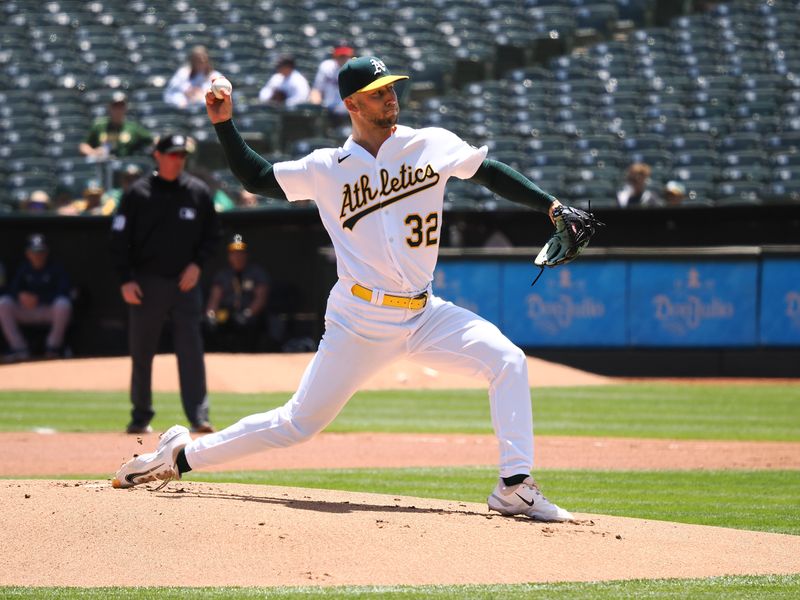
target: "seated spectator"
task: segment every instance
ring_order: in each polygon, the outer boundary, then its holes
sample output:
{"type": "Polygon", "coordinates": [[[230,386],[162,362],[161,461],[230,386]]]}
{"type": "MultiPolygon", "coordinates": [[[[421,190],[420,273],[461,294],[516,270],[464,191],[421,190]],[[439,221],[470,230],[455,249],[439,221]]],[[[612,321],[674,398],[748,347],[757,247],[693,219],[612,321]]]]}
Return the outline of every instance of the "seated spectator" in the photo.
{"type": "Polygon", "coordinates": [[[51,200],[49,194],[43,190],[35,190],[21,203],[20,208],[21,212],[37,214],[46,213],[51,210],[51,200]]]}
{"type": "Polygon", "coordinates": [[[17,271],[8,288],[8,293],[0,298],[0,326],[10,349],[4,361],[13,362],[27,360],[31,354],[27,341],[19,329],[18,324],[49,324],[50,328],[46,340],[45,357],[52,358],[60,357],[63,350],[64,338],[72,313],[69,276],[62,267],[50,260],[49,249],[43,235],[38,233],[29,236],[25,254],[26,259],[17,271]]]}
{"type": "Polygon", "coordinates": [[[116,205],[113,199],[104,196],[104,188],[97,180],[90,180],[86,185],[81,198],[73,200],[71,203],[59,209],[57,214],[70,216],[89,215],[110,215],[114,212],[116,205]]]}
{"type": "Polygon", "coordinates": [[[259,100],[270,105],[284,107],[292,107],[307,102],[309,97],[310,87],[306,78],[295,69],[295,59],[289,55],[282,55],[276,64],[276,70],[259,93],[259,100]]]}
{"type": "Polygon", "coordinates": [[[72,203],[74,199],[74,193],[71,188],[63,184],[59,184],[54,191],[51,204],[51,208],[54,212],[58,212],[62,208],[72,203]]]}
{"type": "Polygon", "coordinates": [[[328,112],[330,123],[333,127],[349,123],[348,112],[339,93],[338,80],[338,72],[344,64],[354,56],[354,50],[347,42],[341,41],[333,49],[331,58],[323,60],[318,67],[309,96],[309,102],[322,105],[328,112]]]}
{"type": "Polygon", "coordinates": [[[265,327],[265,313],[269,292],[269,281],[265,271],[260,267],[248,262],[247,244],[243,240],[241,235],[235,234],[228,246],[228,266],[217,272],[214,277],[206,308],[206,329],[209,339],[209,347],[216,350],[255,352],[259,336],[265,327]]]}
{"type": "Polygon", "coordinates": [[[644,206],[650,207],[661,206],[662,202],[658,195],[648,188],[650,181],[650,176],[652,171],[649,165],[642,163],[634,163],[627,168],[625,179],[625,186],[618,192],[617,197],[619,205],[621,208],[644,206]]]}
{"type": "Polygon", "coordinates": [[[188,57],[188,64],[178,68],[165,88],[164,101],[181,109],[193,106],[205,106],[205,94],[209,90],[212,79],[220,77],[221,73],[213,69],[211,60],[207,50],[203,45],[197,45],[192,48],[188,57]]]}
{"type": "Polygon", "coordinates": [[[665,185],[663,192],[663,198],[666,206],[673,207],[681,205],[686,197],[686,191],[685,187],[682,183],[674,181],[668,181],[665,185]]]}
{"type": "Polygon", "coordinates": [[[108,108],[108,115],[95,121],[91,127],[84,141],[79,144],[79,151],[85,156],[97,159],[104,159],[110,157],[122,158],[145,152],[153,140],[152,134],[142,125],[127,119],[127,96],[122,92],[118,91],[113,93],[108,108]]]}

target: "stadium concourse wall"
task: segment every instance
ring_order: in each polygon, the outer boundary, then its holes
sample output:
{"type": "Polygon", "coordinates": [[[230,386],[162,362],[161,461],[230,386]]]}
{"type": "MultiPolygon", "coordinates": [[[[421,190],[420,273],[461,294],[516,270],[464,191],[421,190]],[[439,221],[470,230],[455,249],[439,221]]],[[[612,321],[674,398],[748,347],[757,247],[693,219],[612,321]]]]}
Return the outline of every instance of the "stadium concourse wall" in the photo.
{"type": "MultiPolygon", "coordinates": [[[[437,294],[474,309],[497,324],[530,354],[606,374],[622,376],[795,377],[800,373],[800,223],[800,205],[597,211],[606,224],[585,256],[569,266],[546,271],[533,289],[529,285],[539,270],[532,265],[532,256],[552,232],[549,220],[532,211],[446,212],[440,240],[441,257],[435,283],[437,294]],[[482,248],[487,237],[499,232],[514,244],[512,248],[482,248]],[[463,246],[453,248],[456,231],[463,246]]],[[[54,255],[71,273],[75,290],[75,317],[68,337],[74,356],[110,356],[127,354],[126,311],[108,253],[110,218],[7,215],[0,218],[0,260],[11,275],[21,259],[26,237],[35,231],[46,235],[54,255]]],[[[337,274],[330,242],[313,207],[296,209],[239,211],[221,214],[226,237],[238,232],[247,240],[252,260],[264,266],[273,280],[273,311],[303,324],[302,334],[315,341],[322,334],[325,300],[337,274]]],[[[207,290],[213,272],[227,261],[222,243],[216,257],[205,267],[201,284],[207,290]]]]}

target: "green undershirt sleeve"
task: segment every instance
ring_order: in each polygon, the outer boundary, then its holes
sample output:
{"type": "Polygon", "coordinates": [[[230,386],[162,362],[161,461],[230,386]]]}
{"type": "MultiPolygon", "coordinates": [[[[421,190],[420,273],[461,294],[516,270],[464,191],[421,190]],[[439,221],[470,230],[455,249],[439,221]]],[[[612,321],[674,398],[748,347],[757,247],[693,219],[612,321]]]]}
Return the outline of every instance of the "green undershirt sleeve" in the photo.
{"type": "Polygon", "coordinates": [[[231,119],[214,125],[215,130],[232,173],[249,192],[277,199],[287,199],[274,174],[273,165],[250,148],[238,132],[231,119]]]}
{"type": "Polygon", "coordinates": [[[551,205],[557,199],[542,190],[525,176],[506,164],[490,159],[485,159],[475,174],[468,180],[482,185],[494,193],[515,202],[529,207],[537,211],[547,214],[551,205]]]}

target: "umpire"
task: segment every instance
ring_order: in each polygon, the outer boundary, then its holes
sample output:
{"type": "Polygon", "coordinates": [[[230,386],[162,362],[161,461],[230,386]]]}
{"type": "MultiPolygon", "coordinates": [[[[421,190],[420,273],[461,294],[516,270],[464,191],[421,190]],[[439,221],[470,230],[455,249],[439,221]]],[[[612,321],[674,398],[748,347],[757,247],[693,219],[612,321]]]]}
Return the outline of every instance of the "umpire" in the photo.
{"type": "Polygon", "coordinates": [[[194,140],[183,135],[169,134],[157,140],[153,154],[158,170],[138,179],[121,197],[119,207],[112,221],[111,244],[112,259],[121,282],[121,294],[129,309],[129,343],[132,362],[131,394],[132,416],[127,433],[146,433],[151,431],[150,422],[154,415],[152,403],[152,365],[164,322],[168,318],[172,320],[175,352],[177,356],[182,406],[194,432],[213,432],[210,422],[201,328],[202,296],[198,284],[203,264],[214,253],[221,234],[209,187],[199,179],[184,171],[187,155],[194,150],[194,140]]]}

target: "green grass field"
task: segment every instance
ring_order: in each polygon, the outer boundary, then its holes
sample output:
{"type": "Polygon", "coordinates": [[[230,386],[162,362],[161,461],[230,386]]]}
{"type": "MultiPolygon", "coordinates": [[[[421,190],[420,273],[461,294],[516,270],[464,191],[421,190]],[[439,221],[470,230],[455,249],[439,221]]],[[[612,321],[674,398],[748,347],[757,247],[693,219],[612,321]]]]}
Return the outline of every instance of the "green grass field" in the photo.
{"type": "MultiPolygon", "coordinates": [[[[533,389],[533,407],[537,434],[692,439],[762,440],[783,441],[800,440],[800,385],[710,385],[638,384],[626,385],[533,389]]],[[[485,392],[478,390],[453,391],[406,391],[364,392],[356,394],[327,431],[491,433],[488,399],[485,392]]],[[[67,431],[121,431],[128,421],[129,405],[127,393],[54,391],[50,392],[0,392],[0,431],[24,431],[39,427],[67,431]]],[[[247,415],[268,410],[284,403],[290,394],[215,394],[212,399],[212,418],[217,425],[225,426],[247,415]]],[[[184,420],[177,394],[156,394],[154,404],[158,414],[152,425],[157,431],[184,420]]]]}
{"type": "Polygon", "coordinates": [[[341,599],[352,598],[365,599],[379,597],[385,600],[454,600],[459,599],[482,600],[494,600],[498,598],[511,598],[527,600],[545,600],[553,598],[564,600],[615,600],[623,598],[644,598],[660,600],[715,599],[737,600],[755,598],[768,598],[776,600],[793,600],[800,596],[800,576],[740,576],[699,579],[678,579],[644,580],[580,583],[462,586],[290,588],[20,588],[0,588],[2,598],[62,600],[83,599],[98,600],[112,598],[139,600],[163,600],[196,599],[230,600],[242,598],[266,598],[272,600],[303,600],[315,598],[341,599]]]}
{"type": "MultiPolygon", "coordinates": [[[[638,383],[617,386],[535,389],[533,400],[537,434],[697,439],[800,441],[800,385],[687,385],[638,383]]],[[[536,475],[546,493],[571,510],[800,535],[800,471],[621,471],[543,470],[536,475]]],[[[132,589],[0,588],[0,597],[19,598],[314,598],[494,598],[509,595],[522,598],[800,598],[800,576],[778,577],[730,577],[695,580],[668,580],[505,586],[458,586],[369,588],[221,589],[138,588],[132,589]]],[[[233,482],[324,488],[483,502],[495,475],[494,468],[477,468],[376,470],[372,469],[281,471],[232,473],[191,473],[189,480],[233,482]]],[[[478,391],[361,392],[348,405],[328,431],[442,432],[491,433],[486,393],[478,391]]],[[[71,393],[57,392],[0,392],[0,430],[17,432],[47,427],[63,431],[120,431],[128,419],[127,393],[71,393]]],[[[243,416],[283,404],[289,394],[250,395],[216,394],[211,401],[215,424],[223,427],[243,416]]],[[[157,430],[183,420],[178,398],[173,394],[156,395],[157,430]]]]}

